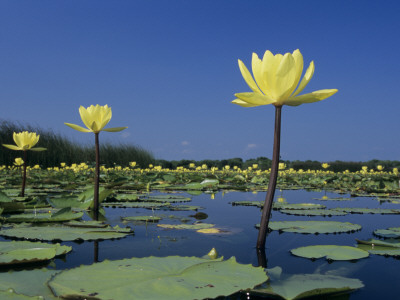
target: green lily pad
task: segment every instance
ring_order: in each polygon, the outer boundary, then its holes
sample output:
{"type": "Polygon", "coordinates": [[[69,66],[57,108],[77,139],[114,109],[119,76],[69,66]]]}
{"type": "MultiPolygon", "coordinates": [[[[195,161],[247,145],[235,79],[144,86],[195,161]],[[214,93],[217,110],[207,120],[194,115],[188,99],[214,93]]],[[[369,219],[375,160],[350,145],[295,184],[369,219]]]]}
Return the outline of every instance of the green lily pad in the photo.
{"type": "Polygon", "coordinates": [[[195,211],[200,210],[205,208],[199,206],[181,205],[176,205],[172,206],[172,205],[166,208],[169,210],[180,211],[195,211]]]}
{"type": "Polygon", "coordinates": [[[325,206],[320,204],[308,203],[284,203],[274,202],[272,207],[274,208],[272,209],[284,209],[288,210],[293,209],[299,210],[301,209],[305,210],[312,209],[323,209],[327,207],[325,206]]]}
{"type": "Polygon", "coordinates": [[[85,228],[62,226],[63,225],[54,226],[56,225],[49,226],[33,227],[29,225],[21,225],[6,229],[0,230],[0,236],[20,238],[31,240],[37,240],[52,241],[59,240],[64,241],[87,240],[93,240],[112,239],[121,238],[133,233],[133,230],[129,228],[120,228],[119,226],[102,228],[85,228]]]}
{"type": "Polygon", "coordinates": [[[119,201],[137,201],[139,199],[139,195],[137,194],[129,194],[123,193],[125,194],[118,194],[114,197],[119,201]]]}
{"type": "Polygon", "coordinates": [[[157,222],[163,218],[156,216],[132,216],[130,217],[122,217],[122,220],[125,221],[143,222],[157,222]]]}
{"type": "Polygon", "coordinates": [[[71,227],[93,228],[105,228],[110,226],[102,221],[97,221],[93,220],[87,221],[79,221],[73,220],[65,223],[63,223],[63,225],[71,227]]]}
{"type": "MultiPolygon", "coordinates": [[[[51,279],[54,275],[60,272],[60,271],[45,269],[47,268],[42,268],[42,269],[18,271],[2,272],[0,274],[0,290],[7,290],[12,289],[16,293],[31,297],[35,297],[34,300],[38,298],[34,296],[39,296],[47,300],[56,298],[53,294],[50,289],[47,285],[47,281],[51,279]]],[[[13,298],[9,298],[4,294],[0,293],[0,299],[15,299],[13,298]]],[[[33,298],[26,298],[31,299],[33,298]]]]}
{"type": "Polygon", "coordinates": [[[157,226],[162,228],[173,229],[188,229],[193,230],[206,229],[211,228],[215,226],[215,224],[201,223],[198,223],[194,224],[158,224],[157,226]]]}
{"type": "Polygon", "coordinates": [[[263,207],[264,203],[264,201],[234,201],[230,203],[234,206],[252,206],[263,207]]]}
{"type": "Polygon", "coordinates": [[[268,277],[261,267],[256,268],[250,265],[244,265],[237,263],[234,257],[225,261],[218,259],[213,260],[191,257],[168,256],[170,257],[155,257],[135,258],[112,261],[106,261],[61,272],[48,283],[55,295],[59,297],[81,298],[93,296],[99,299],[139,299],[143,300],[150,299],[176,300],[213,298],[224,295],[229,295],[243,289],[247,289],[266,281],[268,277]]]}
{"type": "Polygon", "coordinates": [[[258,288],[251,291],[251,294],[259,295],[265,297],[276,297],[279,299],[293,300],[304,299],[311,297],[318,297],[318,299],[324,299],[329,296],[331,296],[349,293],[360,288],[364,287],[363,283],[358,279],[349,278],[333,275],[311,274],[282,275],[282,270],[279,266],[274,268],[267,270],[270,280],[267,284],[267,288],[258,288]]]}
{"type": "Polygon", "coordinates": [[[291,215],[311,216],[342,216],[347,214],[348,213],[333,210],[329,209],[305,209],[307,210],[301,209],[303,210],[298,209],[294,210],[295,209],[281,209],[280,212],[283,213],[291,215]]]}
{"type": "Polygon", "coordinates": [[[400,210],[398,209],[386,209],[376,208],[372,209],[366,208],[334,208],[334,210],[346,212],[350,213],[369,214],[400,214],[400,210]]]}
{"type": "Polygon", "coordinates": [[[68,207],[54,213],[50,212],[51,213],[34,213],[14,215],[6,218],[6,222],[11,223],[15,223],[28,222],[32,223],[53,222],[59,222],[72,220],[79,219],[83,216],[83,212],[72,212],[70,208],[68,207]]]}
{"type": "Polygon", "coordinates": [[[352,201],[356,199],[354,198],[337,197],[325,197],[327,198],[321,197],[323,198],[313,198],[313,200],[326,201],[352,201]]]}
{"type": "Polygon", "coordinates": [[[384,238],[400,238],[400,227],[391,227],[393,228],[383,229],[379,229],[374,231],[373,233],[378,236],[384,238]]]}
{"type": "Polygon", "coordinates": [[[49,260],[56,256],[65,254],[73,250],[68,246],[62,246],[59,244],[50,244],[38,242],[20,241],[13,241],[11,242],[0,242],[0,266],[16,264],[21,264],[30,263],[49,260]]]}
{"type": "Polygon", "coordinates": [[[6,290],[0,290],[0,297],[1,299],[20,300],[42,300],[44,299],[40,296],[29,296],[21,294],[16,293],[13,289],[10,289],[6,290]]]}
{"type": "Polygon", "coordinates": [[[355,247],[346,246],[328,245],[314,245],[312,246],[301,247],[294,249],[292,249],[291,252],[293,255],[312,259],[316,259],[324,257],[329,260],[354,260],[364,258],[369,256],[368,252],[355,247]]]}
{"type": "Polygon", "coordinates": [[[0,191],[0,202],[12,202],[13,200],[6,194],[2,191],[0,191]]]}
{"type": "Polygon", "coordinates": [[[369,245],[370,247],[368,248],[373,249],[371,246],[374,246],[372,247],[378,246],[396,248],[400,248],[400,241],[396,239],[378,240],[374,239],[366,240],[362,240],[356,239],[357,243],[360,245],[369,245]]]}
{"type": "Polygon", "coordinates": [[[167,202],[172,203],[183,202],[187,202],[193,200],[189,197],[187,197],[179,195],[158,195],[154,196],[140,197],[140,201],[161,202],[167,202]]]}
{"type": "MultiPolygon", "coordinates": [[[[277,230],[285,232],[304,233],[312,234],[323,233],[332,233],[353,232],[361,229],[360,225],[347,222],[327,221],[279,221],[277,222],[270,222],[268,227],[272,230],[277,230]]],[[[258,223],[255,227],[259,227],[258,223]]]]}
{"type": "Polygon", "coordinates": [[[102,206],[107,207],[114,207],[133,208],[138,208],[155,209],[166,208],[170,206],[172,204],[165,202],[162,203],[158,202],[126,202],[122,203],[118,202],[105,202],[107,203],[102,203],[102,206]]]}

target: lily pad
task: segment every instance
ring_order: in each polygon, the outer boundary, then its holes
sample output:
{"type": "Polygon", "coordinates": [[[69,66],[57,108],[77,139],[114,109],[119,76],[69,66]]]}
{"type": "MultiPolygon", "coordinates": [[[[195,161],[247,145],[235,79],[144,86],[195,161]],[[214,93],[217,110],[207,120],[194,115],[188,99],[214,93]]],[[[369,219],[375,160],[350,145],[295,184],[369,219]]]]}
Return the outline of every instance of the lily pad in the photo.
{"type": "Polygon", "coordinates": [[[110,225],[105,223],[102,221],[97,221],[93,220],[89,221],[79,221],[74,220],[64,223],[63,224],[63,225],[71,227],[75,227],[90,228],[105,228],[110,225]]]}
{"type": "Polygon", "coordinates": [[[313,198],[313,200],[326,201],[352,201],[356,199],[357,198],[353,198],[337,197],[323,197],[321,198],[313,198]]]}
{"type": "Polygon", "coordinates": [[[357,247],[366,251],[367,251],[372,254],[399,257],[400,255],[400,243],[398,239],[388,239],[383,241],[379,240],[371,239],[366,241],[358,240],[356,239],[357,243],[358,243],[357,247]]]}
{"type": "Polygon", "coordinates": [[[314,245],[312,246],[301,247],[294,249],[292,249],[291,252],[293,255],[312,259],[316,259],[324,257],[329,260],[354,260],[364,258],[369,256],[368,252],[355,247],[346,246],[328,245],[314,245]]]}
{"type": "Polygon", "coordinates": [[[72,220],[79,219],[83,216],[83,212],[72,212],[69,207],[61,210],[52,214],[51,210],[50,213],[35,213],[14,215],[6,218],[6,222],[13,223],[28,222],[32,223],[53,222],[59,222],[72,220]]]}
{"type": "Polygon", "coordinates": [[[293,209],[299,210],[301,209],[305,210],[312,209],[323,209],[327,207],[325,206],[320,204],[308,203],[284,203],[274,202],[272,207],[274,208],[272,209],[284,209],[288,210],[293,209]]]}
{"type": "MultiPolygon", "coordinates": [[[[31,297],[38,296],[42,296],[38,299],[56,299],[50,289],[47,285],[47,281],[51,279],[54,275],[60,272],[60,271],[45,269],[47,268],[42,268],[42,269],[18,271],[2,272],[0,274],[0,290],[7,290],[12,289],[16,293],[31,297]]],[[[0,294],[0,299],[15,299],[6,297],[6,294],[0,294]]],[[[37,299],[36,297],[32,299],[37,299]]]]}
{"type": "Polygon", "coordinates": [[[166,208],[170,206],[172,204],[165,202],[161,202],[163,203],[157,202],[126,202],[122,203],[118,202],[106,202],[101,204],[103,205],[101,206],[108,207],[113,207],[132,208],[138,208],[155,209],[166,208]]]}
{"type": "MultiPolygon", "coordinates": [[[[277,230],[285,232],[304,233],[312,234],[323,233],[335,233],[350,232],[354,232],[361,229],[360,225],[347,222],[327,221],[279,221],[275,222],[270,222],[268,227],[272,230],[277,230]]],[[[258,223],[255,227],[259,227],[258,223]]]]}
{"type": "Polygon", "coordinates": [[[133,233],[133,230],[129,228],[120,228],[119,226],[102,228],[85,228],[62,226],[49,226],[33,227],[29,225],[20,225],[12,228],[0,230],[0,236],[20,238],[31,240],[56,241],[57,240],[65,241],[86,240],[93,240],[112,239],[121,238],[133,233]]]}
{"type": "Polygon", "coordinates": [[[333,210],[329,209],[305,209],[307,210],[301,209],[303,210],[297,209],[296,210],[290,209],[281,209],[280,212],[283,213],[291,215],[311,216],[340,216],[347,215],[347,213],[333,210]]]}
{"type": "Polygon", "coordinates": [[[373,208],[375,209],[363,208],[356,207],[354,208],[334,208],[334,210],[346,212],[350,213],[369,214],[400,214],[400,210],[398,209],[389,209],[373,208]]]}
{"type": "Polygon", "coordinates": [[[198,223],[194,224],[158,224],[157,226],[162,228],[173,229],[188,229],[193,230],[206,229],[211,228],[215,226],[214,224],[202,223],[198,223]]]}
{"type": "Polygon", "coordinates": [[[122,220],[124,221],[128,221],[145,222],[157,222],[163,218],[156,216],[136,216],[132,217],[132,216],[130,217],[123,217],[122,220]]]}
{"type": "Polygon", "coordinates": [[[400,248],[400,241],[396,239],[378,240],[374,239],[366,240],[362,240],[356,239],[357,243],[363,245],[369,245],[374,247],[377,246],[387,247],[396,248],[400,248]]]}
{"type": "Polygon", "coordinates": [[[56,256],[65,254],[73,250],[68,246],[62,246],[59,244],[50,244],[38,242],[20,241],[13,241],[11,242],[0,242],[0,266],[17,264],[21,264],[30,263],[49,260],[56,256]]]}
{"type": "Polygon", "coordinates": [[[13,289],[10,289],[6,290],[0,290],[0,297],[1,299],[18,300],[41,300],[44,299],[40,296],[29,296],[21,294],[16,293],[13,289]]]}
{"type": "Polygon", "coordinates": [[[346,294],[358,289],[364,287],[363,283],[358,279],[349,278],[333,275],[311,274],[306,274],[282,275],[282,270],[279,266],[274,268],[267,270],[270,280],[267,284],[267,288],[258,288],[251,291],[251,294],[259,295],[265,297],[276,297],[279,299],[293,300],[304,299],[311,297],[325,297],[342,294],[346,294]]]}
{"type": "Polygon", "coordinates": [[[60,272],[48,283],[56,296],[68,298],[81,298],[93,296],[99,299],[139,299],[143,300],[150,299],[176,300],[213,298],[224,295],[229,295],[243,289],[247,289],[266,281],[268,277],[261,267],[256,268],[250,265],[244,265],[237,263],[234,257],[225,261],[218,259],[212,260],[194,257],[168,256],[170,257],[155,257],[135,258],[112,261],[107,261],[60,272]]]}
{"type": "Polygon", "coordinates": [[[192,198],[179,195],[156,195],[154,196],[140,197],[140,201],[161,202],[167,202],[172,203],[183,202],[187,202],[192,200],[190,199],[192,198]]]}
{"type": "Polygon", "coordinates": [[[234,201],[230,203],[234,206],[252,206],[263,207],[264,203],[264,201],[234,201]]]}
{"type": "Polygon", "coordinates": [[[400,227],[391,227],[393,228],[383,229],[379,229],[374,231],[374,234],[380,237],[385,238],[400,238],[400,227]]]}

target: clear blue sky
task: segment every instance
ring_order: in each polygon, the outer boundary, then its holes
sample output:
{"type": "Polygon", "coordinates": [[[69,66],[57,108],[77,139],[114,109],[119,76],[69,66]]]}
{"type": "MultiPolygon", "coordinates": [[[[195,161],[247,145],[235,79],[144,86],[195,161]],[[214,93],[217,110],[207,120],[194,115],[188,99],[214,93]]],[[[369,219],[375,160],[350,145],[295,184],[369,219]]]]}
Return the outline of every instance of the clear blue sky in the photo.
{"type": "Polygon", "coordinates": [[[64,126],[64,121],[82,125],[78,110],[80,105],[107,104],[112,107],[113,115],[109,127],[130,126],[121,133],[100,133],[100,141],[135,144],[152,151],[156,158],[171,160],[192,159],[255,158],[261,156],[272,157],[274,107],[270,105],[251,108],[243,108],[230,103],[235,93],[251,91],[239,72],[237,60],[241,59],[249,68],[253,51],[261,55],[268,49],[274,53],[286,53],[298,49],[302,52],[306,66],[314,59],[315,75],[304,92],[335,88],[339,90],[337,94],[321,102],[293,107],[284,106],[282,115],[281,157],[286,160],[316,160],[325,161],[342,160],[363,161],[375,158],[379,159],[400,160],[400,55],[400,1],[338,0],[332,1],[204,0],[160,1],[46,0],[0,0],[0,119],[23,122],[59,133],[80,143],[94,143],[92,134],[81,133],[64,126]]]}

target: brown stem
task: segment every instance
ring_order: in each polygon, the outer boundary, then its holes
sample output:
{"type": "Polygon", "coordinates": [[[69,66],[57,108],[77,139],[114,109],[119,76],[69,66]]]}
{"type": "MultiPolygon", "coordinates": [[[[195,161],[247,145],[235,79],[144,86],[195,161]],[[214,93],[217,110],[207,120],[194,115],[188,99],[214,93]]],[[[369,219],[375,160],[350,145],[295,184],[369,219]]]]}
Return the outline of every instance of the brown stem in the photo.
{"type": "Polygon", "coordinates": [[[99,190],[100,170],[100,164],[99,137],[99,133],[95,133],[95,158],[96,162],[95,169],[94,190],[94,217],[96,221],[98,221],[99,211],[99,190]]]}
{"type": "Polygon", "coordinates": [[[24,197],[25,192],[26,178],[27,161],[27,151],[25,151],[27,150],[23,151],[24,155],[23,160],[24,161],[23,168],[23,175],[22,184],[21,193],[21,197],[24,197]]]}
{"type": "Polygon", "coordinates": [[[257,243],[257,249],[265,249],[265,242],[268,229],[268,225],[271,213],[272,206],[276,185],[279,167],[280,145],[281,119],[281,114],[282,106],[275,106],[275,123],[274,136],[273,153],[271,170],[269,183],[262,214],[258,236],[257,243]]]}

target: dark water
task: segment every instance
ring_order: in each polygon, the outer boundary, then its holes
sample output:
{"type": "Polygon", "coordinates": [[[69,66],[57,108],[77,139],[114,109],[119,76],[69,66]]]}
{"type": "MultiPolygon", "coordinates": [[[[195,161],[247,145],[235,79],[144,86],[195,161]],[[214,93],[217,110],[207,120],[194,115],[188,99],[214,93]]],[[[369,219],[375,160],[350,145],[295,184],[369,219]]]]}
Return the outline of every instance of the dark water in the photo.
{"type": "MultiPolygon", "coordinates": [[[[159,223],[181,223],[177,220],[166,218],[171,215],[190,218],[190,224],[196,220],[190,217],[194,212],[187,211],[175,212],[158,210],[109,208],[106,209],[107,222],[112,225],[129,226],[134,227],[135,235],[118,240],[104,241],[98,242],[98,261],[111,260],[136,257],[180,255],[185,256],[204,256],[215,246],[219,254],[227,258],[235,256],[238,262],[258,266],[258,259],[255,247],[258,232],[254,225],[260,222],[261,213],[259,207],[233,206],[229,203],[233,201],[263,201],[266,193],[234,192],[218,192],[212,200],[210,193],[192,197],[192,201],[187,204],[202,206],[209,217],[202,222],[215,224],[219,227],[230,232],[225,234],[207,235],[188,230],[169,230],[160,228],[155,224],[139,225],[121,222],[121,217],[141,215],[164,215],[164,219],[159,223]]],[[[290,250],[302,246],[322,244],[356,246],[355,238],[365,240],[373,238],[372,232],[376,229],[400,226],[400,215],[350,214],[345,216],[327,217],[312,217],[287,215],[273,210],[272,221],[321,220],[350,222],[362,225],[362,230],[354,233],[309,235],[305,234],[270,232],[267,238],[266,249],[267,268],[280,266],[286,274],[318,273],[334,272],[338,275],[359,279],[364,283],[365,287],[351,294],[350,299],[378,299],[384,295],[384,299],[400,299],[400,260],[389,257],[375,255],[353,262],[336,262],[328,263],[324,258],[313,261],[291,255],[290,250]]],[[[290,203],[316,203],[325,205],[329,208],[340,207],[400,208],[400,204],[381,203],[373,198],[356,198],[352,201],[319,201],[312,198],[322,198],[325,192],[291,191],[284,191],[283,196],[290,203]]],[[[74,250],[63,259],[55,259],[55,269],[71,268],[84,264],[92,264],[95,256],[95,242],[75,243],[69,242],[64,244],[72,246],[74,250]]],[[[330,197],[349,197],[349,195],[326,194],[330,197]]]]}

